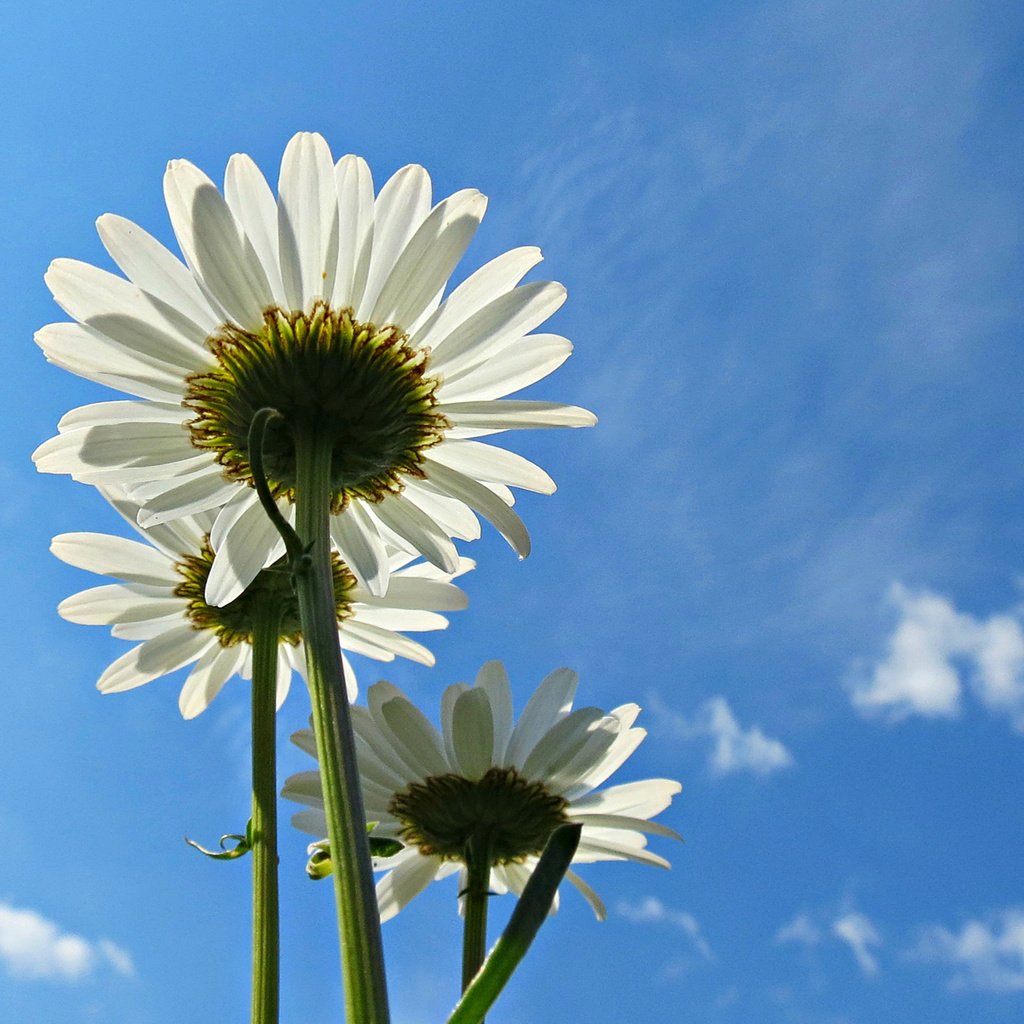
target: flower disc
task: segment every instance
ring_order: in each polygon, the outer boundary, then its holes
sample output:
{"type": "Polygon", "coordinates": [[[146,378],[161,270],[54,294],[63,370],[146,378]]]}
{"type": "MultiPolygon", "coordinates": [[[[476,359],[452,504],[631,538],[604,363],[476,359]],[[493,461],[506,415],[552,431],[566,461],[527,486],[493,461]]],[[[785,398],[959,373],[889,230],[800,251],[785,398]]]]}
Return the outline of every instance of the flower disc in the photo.
{"type": "Polygon", "coordinates": [[[267,430],[263,458],[274,495],[292,497],[296,474],[294,436],[300,433],[332,446],[332,501],[335,512],[344,508],[352,497],[374,502],[402,490],[402,475],[422,476],[422,452],[441,440],[448,421],[435,409],[438,381],[426,374],[427,352],[409,346],[407,336],[394,326],[379,327],[354,320],[351,310],[334,311],[320,301],[307,313],[266,309],[262,327],[253,333],[229,324],[207,342],[218,363],[217,368],[190,376],[182,405],[196,413],[188,425],[194,447],[212,451],[230,478],[252,483],[247,434],[254,415],[260,408],[271,407],[284,417],[267,430]]]}
{"type": "Polygon", "coordinates": [[[501,865],[540,853],[552,831],[566,821],[564,798],[550,794],[541,783],[527,781],[514,768],[492,767],[477,781],[454,774],[434,776],[410,785],[393,797],[389,809],[403,824],[401,835],[406,844],[418,847],[423,854],[458,860],[464,857],[468,842],[474,836],[487,838],[490,846],[492,863],[501,865]]]}

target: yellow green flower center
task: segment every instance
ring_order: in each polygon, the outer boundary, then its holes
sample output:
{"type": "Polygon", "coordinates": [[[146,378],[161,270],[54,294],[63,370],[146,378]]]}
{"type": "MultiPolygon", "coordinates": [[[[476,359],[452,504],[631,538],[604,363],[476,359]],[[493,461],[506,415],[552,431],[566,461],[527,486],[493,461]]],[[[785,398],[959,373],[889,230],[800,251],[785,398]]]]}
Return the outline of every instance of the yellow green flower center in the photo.
{"type": "MultiPolygon", "coordinates": [[[[222,646],[229,647],[242,643],[251,643],[259,606],[266,600],[276,600],[280,613],[279,640],[295,645],[301,640],[301,627],[297,597],[292,587],[290,571],[285,558],[261,571],[240,596],[224,606],[210,606],[205,599],[206,583],[215,558],[207,537],[198,554],[185,556],[175,567],[182,579],[173,593],[187,601],[186,614],[194,629],[213,631],[222,646]]],[[[336,553],[332,553],[332,563],[336,612],[338,623],[351,616],[351,593],[357,584],[355,578],[336,553]]]]}
{"type": "Polygon", "coordinates": [[[463,860],[469,840],[474,837],[487,838],[493,865],[518,861],[541,852],[551,832],[566,821],[567,800],[550,794],[541,783],[527,781],[513,768],[492,767],[477,781],[455,774],[433,776],[408,786],[392,798],[388,809],[402,823],[401,836],[405,844],[417,846],[422,853],[452,860],[463,860]]]}
{"type": "Polygon", "coordinates": [[[333,511],[341,511],[352,497],[374,502],[402,489],[404,476],[422,476],[423,451],[440,441],[449,422],[435,409],[438,380],[426,374],[427,354],[410,346],[408,337],[397,327],[356,322],[350,309],[336,311],[319,301],[309,313],[266,309],[261,328],[250,332],[229,323],[207,343],[217,362],[216,368],[189,377],[183,405],[196,415],[187,423],[194,447],[213,452],[229,478],[252,484],[248,444],[249,428],[255,413],[264,406],[276,409],[284,418],[268,427],[264,444],[264,465],[274,496],[293,497],[296,473],[294,437],[299,431],[332,446],[331,478],[333,511]]]}

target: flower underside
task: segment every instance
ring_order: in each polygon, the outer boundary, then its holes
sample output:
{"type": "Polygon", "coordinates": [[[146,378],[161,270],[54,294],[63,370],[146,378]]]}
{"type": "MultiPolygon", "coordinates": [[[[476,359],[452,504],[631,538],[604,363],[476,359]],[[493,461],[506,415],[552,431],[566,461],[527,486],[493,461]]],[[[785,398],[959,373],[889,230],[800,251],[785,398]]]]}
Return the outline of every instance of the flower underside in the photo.
{"type": "Polygon", "coordinates": [[[421,782],[412,783],[392,798],[388,810],[402,822],[401,837],[406,844],[417,846],[423,854],[454,860],[463,860],[470,838],[485,839],[489,845],[492,865],[516,862],[541,852],[551,832],[566,821],[567,800],[549,793],[541,783],[526,780],[513,768],[492,767],[477,781],[455,774],[432,776],[421,782]]]}
{"type": "MultiPolygon", "coordinates": [[[[204,597],[207,580],[214,560],[214,553],[207,538],[198,554],[185,556],[175,567],[183,581],[174,590],[174,595],[187,600],[186,615],[194,629],[213,631],[222,647],[230,647],[242,643],[251,643],[259,608],[265,602],[277,602],[280,616],[279,640],[295,645],[302,639],[298,603],[286,557],[261,571],[240,596],[224,606],[209,606],[204,597]]],[[[357,584],[354,576],[336,554],[331,555],[337,620],[341,622],[352,615],[350,594],[357,584]]]]}
{"type": "Polygon", "coordinates": [[[359,323],[350,309],[334,310],[318,301],[310,313],[266,309],[261,327],[253,333],[229,323],[207,342],[218,364],[214,369],[189,376],[183,405],[196,414],[187,424],[195,448],[212,451],[229,478],[252,484],[248,445],[249,428],[255,413],[266,406],[277,410],[283,418],[269,426],[264,441],[264,466],[273,494],[293,500],[296,475],[294,437],[299,434],[331,446],[332,511],[339,512],[353,497],[373,502],[401,491],[403,475],[422,477],[423,451],[440,441],[449,423],[435,408],[438,380],[426,374],[427,354],[408,345],[408,337],[397,327],[359,323]]]}

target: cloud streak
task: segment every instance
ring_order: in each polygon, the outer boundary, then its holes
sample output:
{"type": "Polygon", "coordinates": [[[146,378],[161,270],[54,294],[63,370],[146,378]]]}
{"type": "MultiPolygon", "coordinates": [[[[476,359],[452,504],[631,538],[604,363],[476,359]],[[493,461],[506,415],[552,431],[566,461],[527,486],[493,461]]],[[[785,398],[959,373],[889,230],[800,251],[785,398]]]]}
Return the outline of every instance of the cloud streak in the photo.
{"type": "Polygon", "coordinates": [[[630,903],[626,901],[620,901],[616,908],[619,915],[634,923],[667,923],[681,930],[691,941],[696,950],[708,961],[714,961],[714,954],[702,933],[699,925],[694,916],[686,912],[668,908],[656,897],[648,896],[638,903],[630,903]]]}
{"type": "Polygon", "coordinates": [[[133,961],[128,951],[104,938],[93,943],[78,935],[63,931],[59,925],[33,910],[16,908],[0,902],[0,960],[12,977],[30,980],[54,980],[75,983],[83,980],[105,965],[123,976],[134,975],[133,961]]]}

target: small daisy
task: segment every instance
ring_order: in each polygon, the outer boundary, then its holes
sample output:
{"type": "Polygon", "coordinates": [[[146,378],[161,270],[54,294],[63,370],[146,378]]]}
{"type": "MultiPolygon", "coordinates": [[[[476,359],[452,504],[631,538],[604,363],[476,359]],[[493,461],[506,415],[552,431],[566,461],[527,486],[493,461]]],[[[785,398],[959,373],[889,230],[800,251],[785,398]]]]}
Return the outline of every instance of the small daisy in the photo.
{"type": "MultiPolygon", "coordinates": [[[[179,708],[187,720],[201,714],[233,674],[251,678],[253,614],[255,601],[271,592],[283,601],[278,659],[277,698],[279,707],[289,691],[293,669],[304,675],[304,656],[297,604],[284,563],[262,569],[242,594],[224,606],[209,605],[204,594],[217,540],[213,513],[201,513],[146,528],[136,527],[148,543],[97,533],[66,533],[53,538],[50,550],[67,564],[121,580],[115,584],[88,589],[63,600],[57,611],[70,622],[111,626],[114,637],[142,642],[117,659],[102,674],[96,686],[104,694],[129,690],[189,665],[193,666],[180,693],[179,708]]],[[[449,623],[436,612],[464,609],[466,595],[433,565],[408,565],[412,558],[405,552],[391,552],[389,566],[394,576],[387,597],[378,599],[364,590],[335,553],[333,563],[339,641],[342,649],[387,662],[399,655],[430,666],[435,662],[430,650],[398,632],[442,629],[449,623]]],[[[113,506],[134,526],[139,506],[107,489],[101,489],[113,506]]],[[[355,675],[345,658],[350,699],[356,694],[355,675]]],[[[474,567],[472,560],[460,559],[458,575],[474,567]]]]}
{"type": "MultiPolygon", "coordinates": [[[[606,713],[592,706],[571,711],[578,675],[561,668],[544,679],[515,724],[508,678],[500,661],[483,665],[473,687],[460,683],[447,688],[441,701],[441,733],[392,683],[380,682],[368,689],[368,707],[352,706],[367,821],[377,821],[373,836],[400,841],[405,847],[393,856],[375,859],[375,870],[386,872],[376,887],[381,920],[391,919],[432,881],[462,871],[468,841],[486,831],[492,850],[491,891],[521,893],[551,832],[562,823],[579,822],[584,827],[573,863],[630,860],[669,868],[667,860],[647,850],[645,832],[679,839],[674,831],[649,819],[666,808],[682,786],[666,778],[637,781],[594,792],[635,750],[647,732],[633,726],[640,709],[631,703],[606,713]]],[[[319,773],[313,770],[289,778],[282,795],[314,808],[294,815],[295,827],[320,838],[326,834],[319,773]]],[[[571,870],[565,876],[584,896],[600,919],[605,918],[605,906],[588,884],[571,870]]],[[[292,737],[298,746],[315,757],[314,734],[305,729],[292,737]]]]}
{"type": "Polygon", "coordinates": [[[100,403],[72,411],[34,455],[39,470],[122,487],[142,506],[141,523],[149,526],[201,511],[220,509],[216,529],[223,539],[204,595],[213,606],[232,602],[262,569],[277,538],[253,491],[248,449],[248,425],[260,407],[274,406],[287,422],[268,431],[264,458],[273,493],[286,502],[294,500],[296,437],[331,446],[332,538],[361,585],[378,597],[387,591],[391,544],[421,555],[448,573],[458,569],[453,540],[479,537],[478,513],[492,522],[521,557],[529,553],[529,535],[511,507],[513,486],[550,494],[556,487],[546,472],[520,456],[474,439],[510,429],[591,426],[596,417],[577,406],[505,398],[555,370],[571,353],[571,342],[552,334],[531,334],[562,305],[566,289],[554,282],[519,283],[542,256],[535,247],[512,250],[484,265],[442,300],[448,281],[483,216],[487,200],[474,189],[462,190],[432,206],[430,178],[421,166],[400,169],[375,196],[368,165],[351,154],[335,162],[322,136],[300,132],[285,148],[276,198],[251,158],[236,154],[228,163],[223,193],[187,160],[171,161],[164,179],[165,200],[184,263],[141,227],[109,213],[98,220],[100,238],[125,277],[73,260],[56,260],[45,275],[52,294],[75,323],[50,324],[35,336],[50,362],[136,397],[134,401],[100,403]]]}

